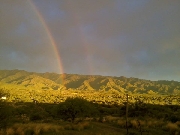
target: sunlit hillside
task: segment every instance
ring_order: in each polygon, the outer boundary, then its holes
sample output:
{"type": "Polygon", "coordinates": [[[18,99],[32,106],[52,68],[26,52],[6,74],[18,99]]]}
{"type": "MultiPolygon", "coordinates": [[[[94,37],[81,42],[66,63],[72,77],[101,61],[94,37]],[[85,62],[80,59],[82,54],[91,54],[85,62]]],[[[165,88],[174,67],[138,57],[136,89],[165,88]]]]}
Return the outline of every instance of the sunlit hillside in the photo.
{"type": "Polygon", "coordinates": [[[17,134],[22,135],[35,134],[40,135],[59,133],[66,134],[70,133],[75,134],[107,134],[112,133],[115,135],[120,133],[125,134],[146,134],[144,135],[154,134],[175,135],[180,133],[179,126],[180,128],[180,119],[179,115],[180,111],[180,96],[179,98],[180,91],[179,87],[180,82],[172,81],[154,81],[139,79],[137,78],[117,77],[94,75],[61,74],[51,73],[37,73],[18,70],[0,70],[0,115],[1,119],[0,126],[0,134],[10,135],[17,134]]]}
{"type": "Polygon", "coordinates": [[[135,78],[129,78],[121,76],[119,77],[104,76],[96,75],[87,75],[67,74],[45,73],[39,73],[29,72],[21,70],[0,70],[0,81],[1,85],[0,86],[1,88],[10,89],[32,89],[36,91],[41,90],[92,90],[96,91],[103,90],[107,91],[109,90],[113,90],[117,91],[121,93],[140,94],[166,94],[164,95],[173,94],[180,94],[180,82],[174,81],[165,81],[167,80],[153,81],[135,78]]]}

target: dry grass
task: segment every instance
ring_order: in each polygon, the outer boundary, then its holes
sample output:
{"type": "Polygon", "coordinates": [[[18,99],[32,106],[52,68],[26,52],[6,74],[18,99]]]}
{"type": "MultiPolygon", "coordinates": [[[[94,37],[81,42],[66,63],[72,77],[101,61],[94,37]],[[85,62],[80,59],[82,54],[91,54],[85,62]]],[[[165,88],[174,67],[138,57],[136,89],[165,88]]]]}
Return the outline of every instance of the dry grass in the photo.
{"type": "Polygon", "coordinates": [[[8,128],[7,130],[6,128],[6,134],[9,135],[14,135],[15,133],[15,132],[12,128],[8,128]]]}
{"type": "Polygon", "coordinates": [[[90,126],[89,122],[85,121],[83,122],[82,122],[75,124],[66,124],[64,127],[64,129],[69,130],[74,130],[81,131],[81,130],[89,128],[90,126]]]}
{"type": "MultiPolygon", "coordinates": [[[[117,117],[107,116],[105,117],[106,121],[105,123],[95,122],[83,121],[75,124],[67,122],[61,121],[58,125],[54,123],[35,123],[19,124],[15,124],[11,127],[8,128],[4,131],[0,131],[0,135],[16,135],[14,134],[22,135],[31,134],[38,135],[46,133],[58,134],[63,133],[71,133],[69,132],[76,133],[89,133],[93,131],[97,131],[97,133],[106,133],[102,127],[105,126],[109,130],[115,129],[115,127],[119,130],[125,131],[126,127],[126,122],[125,118],[121,117],[117,117]],[[97,125],[94,123],[98,123],[96,128],[94,125],[97,125]],[[88,129],[89,130],[84,130],[84,129],[88,129]],[[77,131],[81,131],[82,132],[77,132],[77,131]]],[[[128,120],[129,130],[135,133],[137,131],[138,133],[140,129],[142,132],[146,132],[146,130],[150,131],[152,130],[153,132],[157,130],[164,132],[169,132],[178,135],[180,134],[180,122],[173,123],[165,121],[162,119],[149,119],[151,118],[143,119],[133,118],[129,118],[128,120]]],[[[158,134],[161,132],[157,132],[158,134]]]]}
{"type": "Polygon", "coordinates": [[[41,123],[29,123],[27,124],[15,124],[11,127],[6,129],[6,135],[12,135],[16,134],[20,135],[24,135],[28,132],[29,134],[29,132],[33,134],[38,135],[42,133],[49,132],[55,132],[57,133],[64,129],[62,126],[57,125],[53,124],[41,123]]]}
{"type": "Polygon", "coordinates": [[[115,117],[108,115],[110,116],[106,116],[105,119],[105,121],[110,122],[115,122],[120,119],[118,118],[120,117],[115,117]]]}
{"type": "Polygon", "coordinates": [[[177,121],[176,123],[179,127],[180,125],[180,121],[177,121]]]}
{"type": "Polygon", "coordinates": [[[161,128],[164,126],[165,122],[163,120],[159,119],[152,119],[140,120],[136,119],[136,120],[133,119],[129,122],[133,125],[132,126],[136,128],[137,126],[137,124],[141,126],[141,127],[152,128],[158,128],[156,127],[161,128]]]}
{"type": "Polygon", "coordinates": [[[147,123],[147,127],[151,128],[149,127],[153,128],[156,127],[158,121],[156,120],[148,120],[147,123]]]}
{"type": "Polygon", "coordinates": [[[132,119],[134,120],[130,120],[130,125],[131,123],[132,127],[138,129],[139,127],[139,125],[136,119],[132,119]]]}
{"type": "Polygon", "coordinates": [[[121,118],[122,119],[117,120],[117,125],[121,127],[121,128],[125,128],[126,126],[126,121],[125,120],[121,118]]]}
{"type": "Polygon", "coordinates": [[[179,128],[177,124],[175,123],[168,122],[165,128],[170,131],[178,131],[179,128]]]}
{"type": "Polygon", "coordinates": [[[139,120],[137,121],[141,127],[145,127],[147,125],[145,120],[139,120]]]}

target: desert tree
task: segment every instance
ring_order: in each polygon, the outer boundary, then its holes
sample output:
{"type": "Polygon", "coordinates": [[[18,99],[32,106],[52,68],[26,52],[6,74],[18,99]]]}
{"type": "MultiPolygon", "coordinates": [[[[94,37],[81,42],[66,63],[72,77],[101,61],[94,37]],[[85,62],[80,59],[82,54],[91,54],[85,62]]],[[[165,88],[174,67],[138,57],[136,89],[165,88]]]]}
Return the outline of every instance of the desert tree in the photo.
{"type": "Polygon", "coordinates": [[[70,119],[72,123],[73,122],[75,121],[75,118],[82,118],[89,117],[93,115],[95,111],[95,107],[88,101],[82,98],[76,97],[74,98],[68,98],[63,102],[58,105],[57,113],[60,117],[61,118],[65,120],[66,120],[70,119]]]}

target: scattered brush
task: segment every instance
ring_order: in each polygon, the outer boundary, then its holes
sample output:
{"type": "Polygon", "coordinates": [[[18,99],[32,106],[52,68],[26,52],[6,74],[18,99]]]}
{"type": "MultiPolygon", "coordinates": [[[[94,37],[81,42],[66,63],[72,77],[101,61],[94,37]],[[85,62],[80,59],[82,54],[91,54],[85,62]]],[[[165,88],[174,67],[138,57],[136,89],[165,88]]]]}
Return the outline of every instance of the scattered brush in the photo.
{"type": "Polygon", "coordinates": [[[105,119],[106,121],[112,123],[110,122],[115,122],[120,118],[118,117],[114,117],[110,115],[108,116],[106,116],[105,119]]]}
{"type": "Polygon", "coordinates": [[[179,127],[180,125],[180,121],[177,121],[176,123],[179,127]]]}
{"type": "Polygon", "coordinates": [[[11,128],[7,128],[5,132],[6,132],[6,135],[12,135],[16,134],[21,135],[29,134],[33,134],[37,135],[48,132],[53,132],[57,133],[64,129],[62,126],[52,124],[42,123],[36,124],[38,123],[30,123],[26,124],[14,124],[11,128]]]}
{"type": "Polygon", "coordinates": [[[125,128],[126,126],[126,121],[124,119],[121,119],[117,120],[117,125],[122,128],[125,128]]]}
{"type": "Polygon", "coordinates": [[[139,124],[136,119],[132,119],[134,120],[130,120],[130,125],[131,123],[132,128],[138,129],[139,128],[139,124]]]}
{"type": "Polygon", "coordinates": [[[170,131],[177,131],[179,128],[177,124],[176,123],[168,122],[165,128],[170,131]]]}
{"type": "Polygon", "coordinates": [[[10,128],[6,129],[6,134],[9,135],[14,135],[15,133],[14,129],[13,128],[10,128]]]}
{"type": "Polygon", "coordinates": [[[74,130],[81,131],[81,130],[89,128],[90,126],[89,122],[85,121],[86,122],[82,122],[75,124],[68,124],[64,126],[64,129],[69,130],[74,130]]]}

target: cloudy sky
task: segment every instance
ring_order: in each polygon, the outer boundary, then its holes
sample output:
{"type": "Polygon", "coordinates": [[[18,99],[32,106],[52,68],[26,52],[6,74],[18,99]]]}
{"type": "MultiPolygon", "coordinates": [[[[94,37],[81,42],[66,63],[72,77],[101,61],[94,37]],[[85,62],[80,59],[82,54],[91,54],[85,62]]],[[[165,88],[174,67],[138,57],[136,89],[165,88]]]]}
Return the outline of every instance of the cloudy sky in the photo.
{"type": "Polygon", "coordinates": [[[0,0],[0,69],[19,69],[28,71],[43,72],[69,73],[78,74],[90,74],[110,76],[119,76],[134,77],[153,80],[173,80],[180,81],[180,0],[0,0]]]}

